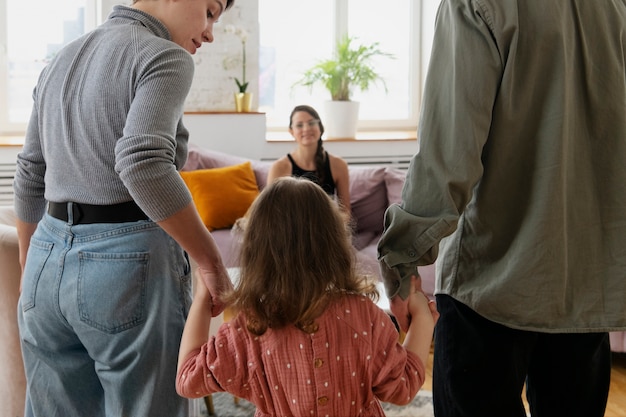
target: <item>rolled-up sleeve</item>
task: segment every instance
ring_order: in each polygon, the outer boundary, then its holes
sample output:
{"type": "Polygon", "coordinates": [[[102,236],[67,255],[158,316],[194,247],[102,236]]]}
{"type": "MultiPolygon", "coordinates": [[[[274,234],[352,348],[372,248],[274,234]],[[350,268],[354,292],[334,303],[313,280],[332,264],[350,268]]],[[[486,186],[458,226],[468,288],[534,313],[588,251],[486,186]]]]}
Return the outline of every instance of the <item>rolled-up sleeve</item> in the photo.
{"type": "Polygon", "coordinates": [[[378,245],[378,257],[388,296],[399,295],[405,299],[409,289],[410,276],[416,273],[416,266],[432,264],[437,259],[440,240],[453,233],[483,174],[483,150],[489,134],[493,107],[502,71],[502,54],[493,38],[489,23],[490,16],[486,15],[478,2],[468,0],[444,1],[440,5],[437,17],[433,47],[425,89],[419,131],[420,150],[411,160],[402,194],[402,203],[388,207],[385,216],[385,228],[378,245]],[[482,65],[466,65],[478,61],[482,65]]]}

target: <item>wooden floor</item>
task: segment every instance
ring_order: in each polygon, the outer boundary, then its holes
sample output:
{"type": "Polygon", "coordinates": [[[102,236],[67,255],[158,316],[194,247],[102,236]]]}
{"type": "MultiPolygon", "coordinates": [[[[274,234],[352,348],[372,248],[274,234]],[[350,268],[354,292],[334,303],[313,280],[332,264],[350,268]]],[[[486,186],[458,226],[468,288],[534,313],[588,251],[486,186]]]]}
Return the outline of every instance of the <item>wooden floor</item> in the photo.
{"type": "MultiPolygon", "coordinates": [[[[611,383],[605,417],[622,417],[626,416],[626,353],[613,353],[613,362],[611,376],[611,383]]],[[[427,370],[427,376],[423,388],[427,390],[432,390],[432,376],[433,352],[431,348],[427,370]]],[[[528,406],[524,397],[524,402],[528,411],[528,406]]]]}
{"type": "Polygon", "coordinates": [[[621,417],[626,416],[626,353],[613,353],[613,363],[611,377],[611,383],[607,407],[605,417],[621,417]]]}

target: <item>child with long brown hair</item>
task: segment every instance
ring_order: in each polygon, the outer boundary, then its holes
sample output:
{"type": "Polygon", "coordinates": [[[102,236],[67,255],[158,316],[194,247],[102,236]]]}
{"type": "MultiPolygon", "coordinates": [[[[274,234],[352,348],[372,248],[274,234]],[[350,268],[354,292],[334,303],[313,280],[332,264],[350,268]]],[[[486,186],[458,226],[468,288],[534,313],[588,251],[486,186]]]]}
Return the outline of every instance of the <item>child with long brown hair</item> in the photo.
{"type": "Polygon", "coordinates": [[[398,342],[398,333],[389,316],[374,303],[378,295],[375,284],[356,272],[349,230],[338,207],[318,185],[303,179],[283,177],[268,186],[253,203],[243,230],[239,278],[234,290],[226,300],[235,317],[220,327],[216,335],[207,339],[211,318],[211,296],[204,285],[199,284],[182,338],[176,387],[180,395],[187,397],[201,397],[214,392],[225,391],[256,404],[258,415],[325,416],[384,416],[380,401],[408,404],[422,385],[437,312],[422,292],[418,278],[414,279],[408,303],[412,319],[403,346],[398,342]]]}

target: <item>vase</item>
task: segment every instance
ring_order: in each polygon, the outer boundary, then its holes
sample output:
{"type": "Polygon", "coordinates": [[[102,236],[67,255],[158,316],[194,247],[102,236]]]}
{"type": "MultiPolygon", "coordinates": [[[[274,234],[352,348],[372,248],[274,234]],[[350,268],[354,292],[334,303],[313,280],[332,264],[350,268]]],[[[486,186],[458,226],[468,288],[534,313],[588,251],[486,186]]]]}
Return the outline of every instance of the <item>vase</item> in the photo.
{"type": "Polygon", "coordinates": [[[324,120],[326,139],[355,139],[357,127],[359,110],[359,102],[353,101],[328,101],[324,102],[325,116],[324,120]]]}
{"type": "Polygon", "coordinates": [[[235,107],[237,112],[251,112],[252,93],[246,92],[244,93],[235,93],[234,97],[235,99],[235,107]]]}

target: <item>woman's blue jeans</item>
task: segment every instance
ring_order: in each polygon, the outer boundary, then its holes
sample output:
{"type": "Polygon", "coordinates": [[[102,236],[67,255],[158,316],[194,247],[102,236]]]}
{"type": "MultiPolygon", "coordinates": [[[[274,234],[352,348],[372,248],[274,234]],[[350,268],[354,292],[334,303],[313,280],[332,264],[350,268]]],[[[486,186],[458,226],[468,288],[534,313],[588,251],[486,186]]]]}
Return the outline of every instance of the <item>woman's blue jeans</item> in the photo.
{"type": "Polygon", "coordinates": [[[188,401],[178,396],[175,390],[177,358],[182,331],[191,301],[191,277],[189,260],[181,247],[154,222],[142,221],[125,223],[72,225],[45,214],[32,238],[23,277],[18,316],[27,383],[26,416],[91,416],[172,417],[188,415],[188,401]]]}

